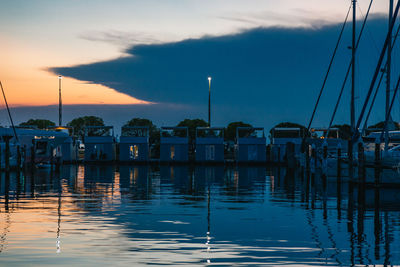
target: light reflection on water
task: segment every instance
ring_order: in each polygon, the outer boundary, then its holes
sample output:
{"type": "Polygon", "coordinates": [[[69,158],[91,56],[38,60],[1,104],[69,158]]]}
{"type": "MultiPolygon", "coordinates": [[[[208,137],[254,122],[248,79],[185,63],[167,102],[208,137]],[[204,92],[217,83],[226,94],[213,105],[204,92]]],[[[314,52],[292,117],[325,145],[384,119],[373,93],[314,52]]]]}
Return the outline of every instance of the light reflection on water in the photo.
{"type": "Polygon", "coordinates": [[[64,166],[60,174],[53,173],[49,170],[38,170],[35,175],[18,173],[2,174],[0,186],[0,263],[6,265],[47,264],[56,265],[143,265],[147,264],[192,265],[218,264],[223,265],[339,265],[400,264],[400,253],[400,188],[366,188],[330,179],[325,182],[319,177],[310,177],[298,172],[290,172],[283,168],[244,167],[228,168],[216,166],[209,167],[171,166],[154,167],[142,166],[64,166]]]}

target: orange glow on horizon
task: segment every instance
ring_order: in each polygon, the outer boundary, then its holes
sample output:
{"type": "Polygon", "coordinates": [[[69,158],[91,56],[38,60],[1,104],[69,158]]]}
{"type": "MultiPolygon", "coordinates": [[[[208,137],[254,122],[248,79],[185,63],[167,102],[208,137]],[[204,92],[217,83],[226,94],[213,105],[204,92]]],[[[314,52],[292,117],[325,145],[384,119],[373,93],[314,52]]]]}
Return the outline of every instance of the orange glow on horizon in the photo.
{"type": "MultiPolygon", "coordinates": [[[[47,51],[31,48],[17,44],[9,40],[5,40],[0,46],[0,49],[3,59],[0,65],[0,77],[10,106],[41,106],[58,104],[58,97],[59,81],[58,74],[53,74],[46,70],[49,66],[64,65],[72,65],[75,60],[65,55],[63,56],[56,54],[52,51],[47,51]]],[[[101,85],[89,83],[66,77],[62,77],[62,99],[64,105],[75,104],[150,104],[150,102],[140,100],[107,87],[101,85]]]]}

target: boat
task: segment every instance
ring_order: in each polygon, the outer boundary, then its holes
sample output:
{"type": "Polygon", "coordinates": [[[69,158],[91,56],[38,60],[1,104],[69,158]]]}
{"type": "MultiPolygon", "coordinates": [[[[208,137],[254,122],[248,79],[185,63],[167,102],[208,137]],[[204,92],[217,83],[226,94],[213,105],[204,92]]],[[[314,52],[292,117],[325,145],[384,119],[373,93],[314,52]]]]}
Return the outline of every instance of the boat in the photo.
{"type": "Polygon", "coordinates": [[[4,166],[5,160],[5,149],[7,136],[9,138],[10,152],[10,167],[17,166],[18,159],[17,158],[18,150],[22,153],[21,157],[23,162],[30,164],[33,158],[36,164],[50,164],[52,159],[53,158],[60,155],[61,151],[61,145],[70,137],[67,133],[51,130],[43,130],[28,128],[19,128],[15,127],[15,132],[18,137],[18,141],[14,135],[14,129],[10,128],[0,128],[0,145],[1,149],[0,160],[1,166],[4,166]],[[32,150],[35,154],[32,158],[32,150]]]}

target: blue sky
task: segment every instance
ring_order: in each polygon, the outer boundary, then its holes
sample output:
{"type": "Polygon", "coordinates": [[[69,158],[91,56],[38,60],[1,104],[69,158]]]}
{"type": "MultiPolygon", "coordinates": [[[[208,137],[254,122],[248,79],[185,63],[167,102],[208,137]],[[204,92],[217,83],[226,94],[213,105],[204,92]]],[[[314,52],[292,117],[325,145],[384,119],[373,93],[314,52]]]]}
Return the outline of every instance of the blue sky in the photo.
{"type": "MultiPolygon", "coordinates": [[[[132,107],[136,112],[130,116],[145,116],[157,120],[158,124],[177,123],[181,118],[197,116],[206,118],[208,90],[207,76],[212,75],[213,122],[222,126],[232,120],[244,120],[267,128],[283,120],[299,122],[305,124],[309,117],[343,19],[350,4],[350,0],[309,0],[199,1],[67,1],[17,1],[5,2],[0,12],[0,35],[3,41],[0,52],[5,60],[0,63],[0,70],[3,74],[2,80],[6,87],[10,103],[15,106],[25,106],[15,113],[20,115],[14,120],[22,121],[28,116],[53,116],[43,111],[57,102],[57,74],[63,74],[64,103],[73,107],[73,115],[92,110],[92,114],[103,114],[98,107],[102,104],[113,105],[113,118],[125,118],[124,109],[118,110],[118,104],[136,105],[143,100],[156,103],[147,107],[150,112],[138,107],[132,107]],[[34,106],[35,113],[27,112],[26,106],[34,106]],[[81,109],[83,105],[95,105],[90,109],[81,109]]],[[[387,2],[380,1],[374,4],[372,11],[374,20],[368,23],[367,30],[360,52],[359,68],[357,77],[359,104],[381,45],[387,22],[382,15],[387,9],[387,2]]],[[[341,81],[345,67],[349,59],[350,32],[348,27],[332,77],[328,82],[328,93],[323,100],[321,112],[316,121],[317,126],[326,126],[338,85],[341,81]]],[[[359,0],[357,14],[365,14],[369,1],[359,0]]],[[[338,122],[347,122],[347,103],[338,115],[338,122]]],[[[120,119],[108,121],[118,125],[124,122],[120,119]]],[[[377,111],[373,119],[380,120],[382,115],[377,111]]]]}

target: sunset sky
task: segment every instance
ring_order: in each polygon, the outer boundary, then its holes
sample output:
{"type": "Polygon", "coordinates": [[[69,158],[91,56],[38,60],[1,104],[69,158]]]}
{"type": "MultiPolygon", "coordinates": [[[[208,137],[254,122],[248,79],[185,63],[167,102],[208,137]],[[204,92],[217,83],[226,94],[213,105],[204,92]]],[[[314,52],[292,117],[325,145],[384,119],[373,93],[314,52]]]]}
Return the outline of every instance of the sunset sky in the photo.
{"type": "MultiPolygon", "coordinates": [[[[58,104],[58,89],[57,68],[64,68],[135,57],[135,46],[172,43],[190,39],[198,39],[243,33],[251,29],[277,27],[290,28],[308,28],[317,30],[324,26],[342,22],[350,4],[351,0],[229,0],[205,0],[201,1],[183,0],[149,0],[145,1],[127,0],[112,1],[94,0],[82,1],[78,0],[62,1],[40,0],[30,1],[15,0],[3,2],[0,11],[0,78],[5,88],[9,103],[13,106],[40,106],[58,104]]],[[[88,78],[76,79],[76,75],[66,75],[62,81],[64,104],[141,104],[150,102],[158,103],[158,97],[152,98],[152,92],[148,91],[146,102],[134,93],[137,85],[119,84],[118,91],[111,84],[99,82],[88,78]],[[121,86],[132,86],[132,88],[121,88],[121,86]]],[[[377,14],[387,13],[388,1],[379,1],[373,5],[372,13],[377,14]]],[[[358,15],[365,14],[370,0],[359,0],[358,15]]],[[[331,52],[334,42],[325,45],[327,51],[331,52]]],[[[146,90],[146,81],[142,81],[140,90],[146,90]]],[[[135,73],[124,73],[128,76],[134,77],[135,73]]],[[[329,53],[326,53],[325,63],[329,58],[329,53]]],[[[200,82],[205,77],[199,77],[200,82]]],[[[125,69],[118,69],[119,73],[125,69]]]]}

